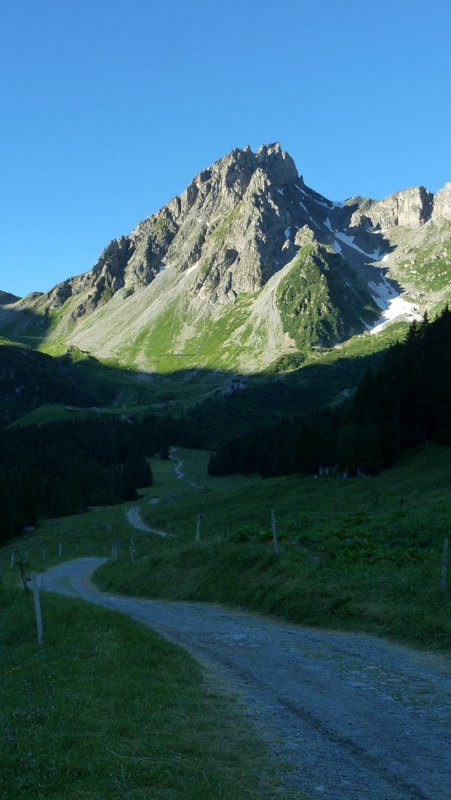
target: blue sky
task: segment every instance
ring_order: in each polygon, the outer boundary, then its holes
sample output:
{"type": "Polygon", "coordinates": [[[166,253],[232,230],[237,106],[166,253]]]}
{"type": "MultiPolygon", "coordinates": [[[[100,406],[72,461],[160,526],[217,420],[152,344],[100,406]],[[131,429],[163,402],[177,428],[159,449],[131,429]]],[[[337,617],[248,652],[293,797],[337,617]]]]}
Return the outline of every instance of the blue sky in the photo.
{"type": "Polygon", "coordinates": [[[2,0],[0,15],[1,180],[0,207],[0,288],[21,295],[33,290],[46,291],[59,281],[90,268],[110,239],[127,232],[182,189],[198,171],[234,147],[278,140],[293,157],[306,182],[331,199],[343,199],[354,194],[377,197],[420,183],[435,191],[451,178],[451,58],[450,53],[451,3],[438,0],[426,3],[415,0],[317,0],[241,1],[174,0],[170,3],[146,0],[2,0]]]}

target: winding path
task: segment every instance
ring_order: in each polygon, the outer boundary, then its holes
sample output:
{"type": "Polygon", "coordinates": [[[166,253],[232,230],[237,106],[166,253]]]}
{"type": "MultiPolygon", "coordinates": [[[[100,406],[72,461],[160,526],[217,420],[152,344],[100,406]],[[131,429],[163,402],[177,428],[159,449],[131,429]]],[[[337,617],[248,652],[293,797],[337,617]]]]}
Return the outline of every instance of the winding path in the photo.
{"type": "Polygon", "coordinates": [[[186,474],[181,470],[184,465],[183,460],[174,455],[178,449],[175,447],[171,447],[169,453],[169,458],[177,462],[177,466],[175,468],[175,472],[179,480],[183,480],[183,482],[192,487],[198,489],[202,488],[200,485],[186,478],[186,474]]]}
{"type": "Polygon", "coordinates": [[[135,529],[154,534],[163,538],[173,538],[174,535],[164,531],[150,527],[143,521],[140,514],[140,510],[139,506],[133,506],[128,509],[127,513],[127,517],[128,521],[135,529]]]}
{"type": "MultiPolygon", "coordinates": [[[[130,525],[138,530],[151,533],[164,538],[174,538],[174,534],[151,527],[144,522],[140,514],[140,506],[131,506],[127,512],[127,518],[130,525]]],[[[177,450],[177,447],[171,447],[169,453],[169,458],[178,463],[175,467],[175,471],[177,478],[193,488],[199,489],[203,488],[200,485],[187,479],[185,473],[181,470],[184,465],[183,460],[174,455],[177,450]]]]}
{"type": "Polygon", "coordinates": [[[328,800],[449,800],[451,781],[451,668],[446,658],[421,653],[366,635],[313,630],[217,606],[170,601],[137,599],[101,593],[89,580],[93,572],[105,559],[89,558],[67,562],[44,572],[43,583],[46,589],[85,599],[128,614],[188,649],[195,657],[212,667],[239,692],[262,736],[290,769],[285,775],[287,797],[297,797],[300,789],[314,798],[328,800]]]}

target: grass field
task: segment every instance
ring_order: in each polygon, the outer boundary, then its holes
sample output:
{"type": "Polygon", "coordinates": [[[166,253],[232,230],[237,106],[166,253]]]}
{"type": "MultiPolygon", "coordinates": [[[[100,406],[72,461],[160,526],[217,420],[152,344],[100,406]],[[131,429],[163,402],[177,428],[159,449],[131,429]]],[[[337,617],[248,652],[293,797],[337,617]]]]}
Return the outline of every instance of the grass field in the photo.
{"type": "MultiPolygon", "coordinates": [[[[111,544],[119,543],[119,558],[98,570],[97,581],[102,588],[132,594],[219,602],[253,609],[303,624],[374,632],[422,646],[445,650],[451,646],[451,592],[439,592],[442,545],[451,528],[449,489],[451,482],[451,449],[430,446],[406,456],[400,464],[375,478],[344,480],[294,476],[264,481],[259,476],[215,478],[206,476],[207,452],[178,449],[176,455],[183,459],[185,474],[199,489],[176,478],[174,460],[151,459],[155,485],[141,496],[141,516],[151,526],[174,534],[168,541],[133,529],[126,520],[127,505],[93,509],[86,515],[45,522],[13,546],[38,570],[58,560],[58,547],[61,542],[63,559],[83,555],[111,555],[111,544]],[[271,510],[275,510],[281,553],[272,552],[271,510]],[[197,546],[194,541],[198,514],[201,518],[201,542],[197,546]]],[[[12,545],[4,549],[5,574],[9,569],[12,545]]]]}
{"type": "Polygon", "coordinates": [[[207,601],[239,606],[312,626],[368,631],[438,651],[449,651],[451,644],[451,590],[439,591],[442,541],[450,529],[451,449],[430,446],[405,457],[401,464],[373,479],[345,480],[290,477],[264,481],[259,476],[212,478],[206,476],[207,452],[178,449],[173,455],[183,460],[183,471],[194,486],[175,476],[175,460],[151,459],[155,485],[140,497],[141,516],[152,526],[165,529],[175,536],[166,540],[131,528],[126,515],[130,504],[92,509],[84,515],[41,522],[37,528],[1,549],[2,585],[0,592],[0,673],[3,697],[0,718],[0,796],[41,800],[104,800],[198,800],[263,800],[281,797],[273,767],[253,732],[233,709],[230,696],[184,652],[131,620],[77,601],[42,594],[45,646],[37,647],[31,597],[18,589],[17,561],[22,558],[27,569],[41,570],[62,559],[88,555],[110,555],[112,544],[119,544],[119,557],[98,570],[96,580],[103,589],[136,595],[207,601]],[[271,509],[276,511],[280,553],[274,553],[270,520],[271,509]],[[201,518],[201,542],[194,543],[198,514],[201,518]]]}
{"type": "Polygon", "coordinates": [[[411,454],[398,466],[373,479],[339,481],[334,479],[290,478],[263,481],[257,478],[204,479],[201,465],[207,454],[186,454],[186,472],[211,490],[204,493],[180,492],[180,496],[165,501],[163,491],[170,486],[169,465],[162,466],[160,503],[142,508],[149,523],[174,533],[178,538],[170,542],[148,541],[139,547],[133,565],[125,551],[117,562],[110,562],[97,573],[101,587],[123,592],[183,599],[215,601],[250,608],[309,625],[374,632],[422,646],[446,650],[451,647],[451,593],[442,594],[439,589],[442,544],[450,529],[449,487],[451,480],[451,450],[431,447],[421,453],[411,454]],[[275,510],[281,547],[279,556],[273,552],[270,519],[271,508],[275,510]],[[201,515],[201,546],[193,544],[197,513],[201,515]]]}
{"type": "Polygon", "coordinates": [[[0,797],[36,800],[161,800],[251,800],[280,797],[275,786],[275,770],[250,726],[240,717],[239,710],[213,674],[207,673],[184,651],[143,626],[123,616],[79,601],[42,594],[45,646],[37,648],[31,595],[6,588],[0,591],[0,677],[3,695],[0,712],[0,797]]]}

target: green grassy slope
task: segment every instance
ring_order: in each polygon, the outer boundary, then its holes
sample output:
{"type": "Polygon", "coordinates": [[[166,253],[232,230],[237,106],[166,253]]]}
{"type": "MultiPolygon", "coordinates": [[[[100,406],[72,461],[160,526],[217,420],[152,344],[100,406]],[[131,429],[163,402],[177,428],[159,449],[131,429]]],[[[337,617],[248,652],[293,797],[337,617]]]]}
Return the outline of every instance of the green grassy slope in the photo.
{"type": "Polygon", "coordinates": [[[451,647],[451,592],[444,598],[439,591],[441,546],[450,529],[449,488],[451,477],[451,453],[448,449],[429,448],[374,479],[339,481],[332,479],[293,478],[265,481],[255,479],[212,479],[205,481],[207,488],[216,480],[219,486],[204,494],[184,496],[170,502],[148,507],[144,514],[151,523],[176,533],[178,540],[167,545],[156,542],[141,548],[136,563],[127,565],[126,553],[120,563],[110,563],[99,572],[99,582],[104,588],[172,597],[223,602],[253,608],[298,622],[329,627],[372,631],[415,643],[445,649],[451,647]],[[271,547],[270,508],[275,508],[282,542],[281,555],[275,556],[271,547]],[[196,512],[203,515],[203,547],[193,546],[196,512]]]}
{"type": "MultiPolygon", "coordinates": [[[[202,352],[205,361],[214,363],[215,353],[226,332],[232,344],[224,352],[224,361],[237,358],[234,321],[238,321],[245,329],[247,314],[247,300],[241,298],[238,318],[229,307],[226,315],[207,325],[190,355],[165,353],[163,343],[158,337],[136,343],[137,351],[152,344],[155,360],[157,351],[162,372],[155,374],[122,369],[116,364],[103,364],[73,345],[64,356],[54,358],[6,340],[0,341],[0,405],[6,421],[18,420],[18,424],[35,424],[101,413],[99,408],[93,412],[79,406],[101,406],[102,413],[125,414],[141,414],[151,410],[159,412],[185,410],[209,397],[221,397],[221,392],[229,392],[235,372],[207,367],[201,369],[185,366],[202,352]],[[15,378],[20,379],[23,360],[26,369],[24,385],[30,387],[24,392],[16,393],[16,383],[5,373],[6,381],[2,383],[2,367],[15,370],[15,378]]],[[[256,409],[268,414],[275,408],[284,413],[295,413],[333,401],[342,392],[353,388],[361,377],[367,365],[393,341],[404,337],[408,325],[400,323],[376,336],[357,336],[331,349],[319,349],[300,359],[296,354],[283,356],[259,374],[248,374],[245,378],[249,392],[240,392],[240,416],[246,416],[248,406],[254,418],[256,409]],[[279,401],[286,395],[290,395],[289,403],[279,401]],[[276,399],[267,406],[269,395],[276,399]]],[[[231,404],[225,395],[223,405],[231,404]]]]}
{"type": "Polygon", "coordinates": [[[105,589],[135,594],[221,602],[249,608],[310,625],[371,631],[428,647],[445,649],[451,646],[451,593],[440,594],[439,583],[442,544],[451,527],[449,488],[451,480],[451,450],[432,446],[408,455],[396,466],[376,478],[344,481],[293,477],[262,481],[258,476],[210,478],[204,474],[209,454],[201,451],[177,451],[186,462],[186,475],[204,489],[198,489],[176,479],[173,461],[151,460],[155,486],[142,495],[141,514],[151,526],[174,533],[175,539],[165,540],[133,530],[126,520],[126,506],[94,509],[86,515],[41,523],[37,531],[3,551],[8,559],[13,546],[22,550],[36,569],[57,560],[58,542],[63,542],[63,557],[110,554],[113,541],[120,544],[120,560],[109,563],[98,572],[98,583],[105,589]],[[270,511],[275,509],[282,551],[277,557],[272,551],[270,511]],[[196,519],[201,514],[201,546],[194,545],[196,519]],[[129,547],[132,536],[137,559],[131,564],[129,547]]]}
{"type": "Polygon", "coordinates": [[[173,269],[165,269],[146,287],[130,296],[119,292],[107,303],[74,321],[76,298],[69,298],[58,310],[43,314],[41,297],[34,298],[30,307],[2,313],[0,321],[0,332],[55,356],[60,356],[70,346],[95,357],[108,366],[155,373],[170,378],[183,371],[199,369],[213,377],[215,371],[254,373],[267,369],[276,361],[282,368],[281,358],[310,351],[312,346],[327,345],[363,328],[362,318],[368,321],[377,316],[370,295],[350,288],[355,277],[340,257],[325,247],[305,245],[292,266],[277,273],[258,291],[240,294],[233,302],[211,306],[196,296],[193,289],[197,273],[179,273],[173,269]]]}
{"type": "Polygon", "coordinates": [[[278,797],[274,774],[265,753],[250,727],[244,723],[221,686],[200,668],[188,654],[132,620],[76,600],[41,594],[45,639],[42,649],[36,643],[32,596],[14,589],[0,589],[0,674],[2,689],[0,724],[0,797],[39,800],[157,800],[198,800],[216,798],[235,800],[278,797]]]}
{"type": "Polygon", "coordinates": [[[82,405],[88,405],[94,402],[95,395],[86,381],[79,381],[77,370],[72,368],[70,360],[58,361],[43,353],[38,352],[26,346],[0,338],[0,422],[9,421],[35,407],[47,402],[72,403],[82,405]]]}
{"type": "Polygon", "coordinates": [[[8,292],[7,292],[0,290],[0,305],[9,305],[9,304],[17,302],[20,298],[19,297],[8,292]]]}
{"type": "Polygon", "coordinates": [[[312,346],[327,346],[339,341],[353,333],[362,329],[362,321],[367,322],[374,321],[377,315],[373,300],[368,291],[359,293],[352,285],[353,274],[342,257],[328,248],[315,244],[302,246],[289,272],[279,284],[276,297],[284,328],[301,350],[311,351],[312,346]]]}

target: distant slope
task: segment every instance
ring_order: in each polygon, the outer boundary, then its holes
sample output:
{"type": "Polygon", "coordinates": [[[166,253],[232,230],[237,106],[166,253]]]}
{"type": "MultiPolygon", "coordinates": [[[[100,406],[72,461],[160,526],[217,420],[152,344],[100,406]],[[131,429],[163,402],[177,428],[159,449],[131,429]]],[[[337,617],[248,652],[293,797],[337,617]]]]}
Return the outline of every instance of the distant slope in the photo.
{"type": "Polygon", "coordinates": [[[10,293],[0,290],[0,305],[6,305],[17,302],[21,299],[19,297],[10,293]]]}
{"type": "Polygon", "coordinates": [[[86,407],[98,402],[111,400],[116,392],[89,375],[89,369],[86,365],[77,364],[77,356],[73,353],[67,353],[64,357],[56,359],[44,353],[38,352],[28,347],[0,338],[0,424],[11,422],[31,410],[48,403],[73,404],[86,407]]]}

